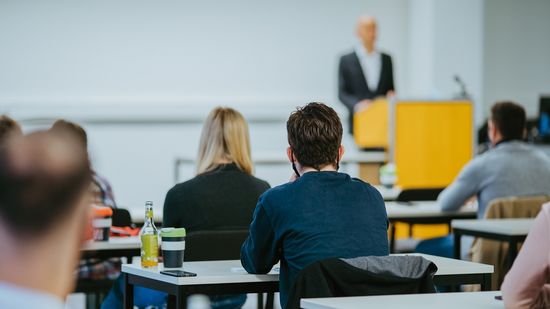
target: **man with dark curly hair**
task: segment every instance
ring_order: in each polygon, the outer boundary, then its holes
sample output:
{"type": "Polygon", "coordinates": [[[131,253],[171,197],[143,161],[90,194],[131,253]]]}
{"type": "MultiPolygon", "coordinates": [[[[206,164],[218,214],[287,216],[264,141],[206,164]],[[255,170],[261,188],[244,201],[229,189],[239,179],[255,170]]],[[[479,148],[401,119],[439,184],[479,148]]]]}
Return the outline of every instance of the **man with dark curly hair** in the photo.
{"type": "Polygon", "coordinates": [[[341,144],[343,130],[339,117],[333,109],[321,103],[310,103],[291,114],[287,123],[288,145],[287,154],[295,173],[293,181],[269,190],[261,196],[255,210],[248,237],[241,250],[241,260],[244,267],[249,273],[268,273],[274,265],[280,261],[280,296],[283,309],[287,303],[288,293],[299,271],[312,263],[329,258],[350,258],[362,256],[383,256],[389,253],[387,234],[388,221],[383,198],[375,188],[360,180],[338,171],[338,167],[345,150],[341,144]]]}

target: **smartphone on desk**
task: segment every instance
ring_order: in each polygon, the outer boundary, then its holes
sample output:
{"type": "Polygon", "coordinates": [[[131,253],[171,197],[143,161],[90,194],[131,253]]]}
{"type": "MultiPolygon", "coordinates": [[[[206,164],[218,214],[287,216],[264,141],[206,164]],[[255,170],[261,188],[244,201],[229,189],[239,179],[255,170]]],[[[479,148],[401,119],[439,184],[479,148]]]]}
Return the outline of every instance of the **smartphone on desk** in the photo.
{"type": "Polygon", "coordinates": [[[195,273],[185,271],[181,270],[163,270],[165,271],[160,271],[161,274],[178,277],[194,277],[198,275],[195,273]]]}

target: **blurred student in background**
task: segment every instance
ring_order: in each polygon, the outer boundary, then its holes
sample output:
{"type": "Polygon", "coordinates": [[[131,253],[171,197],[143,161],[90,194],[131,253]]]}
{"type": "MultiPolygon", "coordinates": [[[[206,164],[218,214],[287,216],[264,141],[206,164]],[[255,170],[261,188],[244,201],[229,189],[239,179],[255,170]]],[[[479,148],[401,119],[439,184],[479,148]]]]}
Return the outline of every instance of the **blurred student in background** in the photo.
{"type": "MultiPolygon", "coordinates": [[[[84,279],[103,280],[107,279],[114,280],[120,275],[121,262],[120,258],[115,258],[101,259],[94,258],[90,259],[82,259],[79,264],[78,271],[78,279],[84,279]]],[[[100,177],[92,168],[92,181],[90,187],[90,199],[89,204],[92,206],[107,206],[112,208],[116,208],[113,192],[111,186],[104,177],[100,177]]],[[[69,136],[76,140],[83,150],[88,152],[88,140],[86,131],[78,124],[64,120],[57,120],[52,126],[50,130],[61,136],[69,136]]]]}
{"type": "MultiPolygon", "coordinates": [[[[488,205],[492,199],[515,196],[523,196],[546,195],[550,194],[550,159],[545,153],[524,141],[526,134],[526,114],[523,107],[513,102],[499,102],[493,105],[488,123],[489,133],[492,149],[476,157],[464,166],[457,178],[438,196],[438,203],[443,210],[448,211],[458,210],[465,202],[473,197],[477,197],[478,207],[478,218],[483,218],[488,205]]],[[[452,257],[454,244],[452,235],[423,241],[416,248],[417,252],[448,257],[452,257]]],[[[467,251],[470,247],[471,243],[462,247],[467,251]]],[[[465,256],[466,251],[461,255],[465,256]]]]}
{"type": "MultiPolygon", "coordinates": [[[[105,178],[100,176],[96,171],[92,170],[93,174],[92,173],[93,181],[92,183],[93,201],[96,204],[104,206],[108,206],[112,208],[116,208],[116,204],[113,191],[111,185],[105,178]]],[[[79,125],[75,123],[61,119],[59,119],[52,125],[51,130],[58,133],[65,133],[73,135],[88,152],[88,139],[86,131],[79,125]]]]}
{"type": "Polygon", "coordinates": [[[89,221],[89,189],[91,174],[87,154],[74,139],[59,136],[51,132],[36,132],[23,137],[13,139],[0,149],[0,308],[28,308],[63,309],[66,297],[74,288],[74,271],[78,262],[80,250],[89,221]]]}
{"type": "Polygon", "coordinates": [[[14,137],[18,137],[22,136],[22,131],[20,126],[16,121],[9,117],[5,115],[0,115],[0,146],[1,146],[7,142],[10,138],[14,137]]]}
{"type": "MultiPolygon", "coordinates": [[[[200,140],[197,162],[197,175],[188,181],[178,184],[169,190],[166,196],[163,213],[163,227],[183,227],[189,232],[208,230],[243,229],[248,229],[254,209],[260,195],[270,187],[268,183],[253,176],[253,169],[249,133],[247,122],[239,112],[230,108],[216,107],[209,115],[204,123],[200,140]]],[[[165,300],[166,294],[147,289],[141,288],[135,292],[135,304],[139,306],[154,305],[160,308],[165,300]],[[157,302],[152,303],[156,298],[157,302]]],[[[210,296],[212,308],[240,308],[246,302],[246,295],[238,295],[210,296]]],[[[120,308],[122,299],[122,285],[119,279],[117,285],[111,292],[101,308],[120,308]]]]}

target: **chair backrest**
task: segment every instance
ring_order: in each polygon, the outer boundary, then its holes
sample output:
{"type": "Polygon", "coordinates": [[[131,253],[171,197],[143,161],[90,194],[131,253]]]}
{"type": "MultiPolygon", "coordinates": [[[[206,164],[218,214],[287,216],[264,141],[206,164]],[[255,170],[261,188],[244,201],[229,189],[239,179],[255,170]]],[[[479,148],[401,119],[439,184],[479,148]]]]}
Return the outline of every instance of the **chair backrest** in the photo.
{"type": "Polygon", "coordinates": [[[422,201],[436,201],[438,196],[444,188],[427,188],[425,189],[405,189],[400,192],[396,199],[399,202],[422,201]]]}
{"type": "Polygon", "coordinates": [[[367,256],[350,259],[331,258],[316,262],[304,268],[298,275],[289,293],[287,302],[283,308],[300,308],[300,298],[306,298],[380,295],[426,293],[432,293],[436,292],[433,281],[433,277],[437,270],[437,265],[419,256],[367,256]]]}
{"type": "Polygon", "coordinates": [[[198,261],[221,260],[231,260],[240,259],[240,251],[241,247],[248,235],[248,229],[241,229],[237,230],[217,230],[197,231],[188,233],[186,237],[186,246],[184,260],[187,261],[198,261]]]}
{"type": "Polygon", "coordinates": [[[524,196],[501,198],[495,199],[490,202],[484,215],[485,218],[490,219],[522,218],[534,218],[540,212],[542,205],[550,200],[550,196],[543,195],[539,196],[524,196]]]}
{"type": "MultiPolygon", "coordinates": [[[[485,219],[529,218],[535,218],[541,209],[543,204],[550,201],[550,196],[524,196],[522,197],[512,197],[495,199],[490,202],[484,215],[485,219]]],[[[475,262],[494,265],[494,271],[492,275],[492,290],[499,290],[504,277],[508,270],[507,252],[509,248],[507,243],[481,238],[477,238],[472,246],[470,250],[471,260],[475,262]]]]}
{"type": "Polygon", "coordinates": [[[126,209],[122,208],[113,208],[112,222],[112,226],[121,227],[133,226],[132,225],[132,221],[130,212],[126,209]]]}

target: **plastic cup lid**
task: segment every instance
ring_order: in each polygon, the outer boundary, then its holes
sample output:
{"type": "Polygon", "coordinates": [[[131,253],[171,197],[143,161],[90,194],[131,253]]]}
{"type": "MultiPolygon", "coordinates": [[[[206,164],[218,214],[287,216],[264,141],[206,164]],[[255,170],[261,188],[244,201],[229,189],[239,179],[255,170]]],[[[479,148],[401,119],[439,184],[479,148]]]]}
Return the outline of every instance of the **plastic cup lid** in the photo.
{"type": "Polygon", "coordinates": [[[168,227],[166,228],[162,228],[161,231],[161,237],[184,237],[186,236],[186,232],[185,228],[178,228],[168,227]]]}

